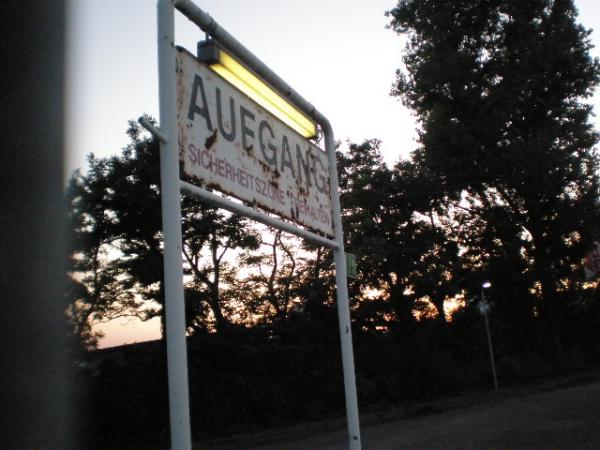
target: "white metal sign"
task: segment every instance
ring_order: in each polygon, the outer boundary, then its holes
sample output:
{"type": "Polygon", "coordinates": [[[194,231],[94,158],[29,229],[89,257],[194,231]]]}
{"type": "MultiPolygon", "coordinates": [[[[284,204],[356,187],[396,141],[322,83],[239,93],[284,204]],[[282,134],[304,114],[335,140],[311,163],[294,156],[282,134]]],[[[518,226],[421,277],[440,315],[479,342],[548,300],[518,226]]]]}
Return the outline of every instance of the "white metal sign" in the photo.
{"type": "Polygon", "coordinates": [[[328,158],[324,152],[261,107],[183,49],[177,51],[177,93],[178,137],[180,157],[185,175],[201,186],[212,188],[258,206],[311,229],[333,236],[332,205],[330,195],[328,158]]]}

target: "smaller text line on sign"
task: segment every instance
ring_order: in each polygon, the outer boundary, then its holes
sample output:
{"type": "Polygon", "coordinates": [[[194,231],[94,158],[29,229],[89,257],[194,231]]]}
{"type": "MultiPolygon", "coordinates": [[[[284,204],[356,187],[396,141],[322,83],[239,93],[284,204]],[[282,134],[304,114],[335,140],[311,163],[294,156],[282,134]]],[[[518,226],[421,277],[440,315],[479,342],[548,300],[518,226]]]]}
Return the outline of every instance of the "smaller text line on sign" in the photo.
{"type": "Polygon", "coordinates": [[[327,156],[322,150],[273,116],[186,51],[178,48],[177,66],[178,141],[184,174],[194,183],[226,193],[316,231],[333,236],[332,210],[329,185],[329,166],[327,156]]]}

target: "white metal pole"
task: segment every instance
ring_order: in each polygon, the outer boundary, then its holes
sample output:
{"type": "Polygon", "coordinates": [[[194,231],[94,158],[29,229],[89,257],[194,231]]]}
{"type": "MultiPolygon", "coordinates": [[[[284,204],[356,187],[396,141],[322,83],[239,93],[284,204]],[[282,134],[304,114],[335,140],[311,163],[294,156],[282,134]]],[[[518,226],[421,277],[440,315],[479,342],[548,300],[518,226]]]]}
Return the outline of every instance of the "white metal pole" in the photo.
{"type": "Polygon", "coordinates": [[[171,446],[172,450],[191,450],[187,356],[185,332],[185,316],[183,283],[181,213],[179,175],[179,162],[176,127],[176,82],[174,40],[174,9],[173,0],[159,0],[157,4],[158,22],[158,56],[159,78],[160,128],[167,141],[160,143],[160,162],[162,217],[164,240],[164,274],[169,400],[171,446]]]}
{"type": "Polygon", "coordinates": [[[492,344],[490,332],[488,318],[488,312],[484,313],[484,318],[486,329],[487,335],[488,345],[490,356],[492,372],[493,376],[494,386],[495,391],[499,390],[498,389],[498,385],[496,371],[492,344]]]}
{"type": "MultiPolygon", "coordinates": [[[[496,373],[495,362],[492,343],[490,330],[488,318],[489,307],[485,309],[483,314],[486,331],[487,336],[488,346],[490,357],[492,371],[495,391],[499,390],[498,389],[497,375],[496,373]]],[[[483,286],[481,289],[481,294],[482,302],[486,305],[483,286]]]]}
{"type": "Polygon", "coordinates": [[[345,392],[346,408],[350,450],[361,450],[361,442],[354,362],[351,324],[347,283],[346,264],[345,256],[340,204],[339,200],[335,146],[333,131],[329,123],[325,121],[322,125],[325,138],[325,146],[329,161],[330,171],[330,188],[332,203],[335,239],[338,245],[333,249],[336,275],[336,285],[338,314],[345,392]]]}

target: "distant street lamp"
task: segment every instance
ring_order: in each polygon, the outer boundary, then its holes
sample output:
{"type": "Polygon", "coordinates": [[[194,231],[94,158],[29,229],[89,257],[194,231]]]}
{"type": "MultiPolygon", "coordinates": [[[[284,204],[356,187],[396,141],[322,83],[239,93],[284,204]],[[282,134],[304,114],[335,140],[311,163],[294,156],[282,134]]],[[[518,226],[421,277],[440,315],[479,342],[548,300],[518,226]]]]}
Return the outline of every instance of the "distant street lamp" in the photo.
{"type": "Polygon", "coordinates": [[[491,336],[488,319],[488,314],[490,310],[490,305],[486,302],[485,297],[484,290],[489,288],[492,284],[488,281],[485,281],[481,286],[481,300],[478,305],[479,311],[483,315],[486,329],[489,350],[495,390],[496,392],[498,389],[498,385],[492,343],[491,336]]]}

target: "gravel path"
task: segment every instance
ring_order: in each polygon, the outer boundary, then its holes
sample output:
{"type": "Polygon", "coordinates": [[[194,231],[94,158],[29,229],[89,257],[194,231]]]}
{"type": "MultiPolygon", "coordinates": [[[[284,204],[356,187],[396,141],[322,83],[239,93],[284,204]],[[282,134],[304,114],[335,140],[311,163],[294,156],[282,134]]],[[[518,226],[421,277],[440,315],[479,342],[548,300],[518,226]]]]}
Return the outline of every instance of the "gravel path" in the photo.
{"type": "MultiPolygon", "coordinates": [[[[498,391],[494,393],[443,399],[427,403],[401,405],[397,409],[377,412],[361,416],[362,450],[443,449],[479,450],[500,449],[570,449],[600,449],[600,381],[569,387],[546,386],[544,392],[535,387],[498,391]]],[[[199,443],[193,448],[207,450],[348,450],[344,419],[333,419],[325,421],[301,424],[297,426],[199,443]]]]}
{"type": "MultiPolygon", "coordinates": [[[[481,403],[426,416],[416,417],[363,426],[362,431],[362,449],[368,450],[427,449],[600,449],[600,382],[565,389],[508,398],[490,396],[481,403]]],[[[344,429],[316,435],[293,442],[281,442],[265,446],[247,447],[257,450],[343,450],[348,448],[344,429]]]]}

